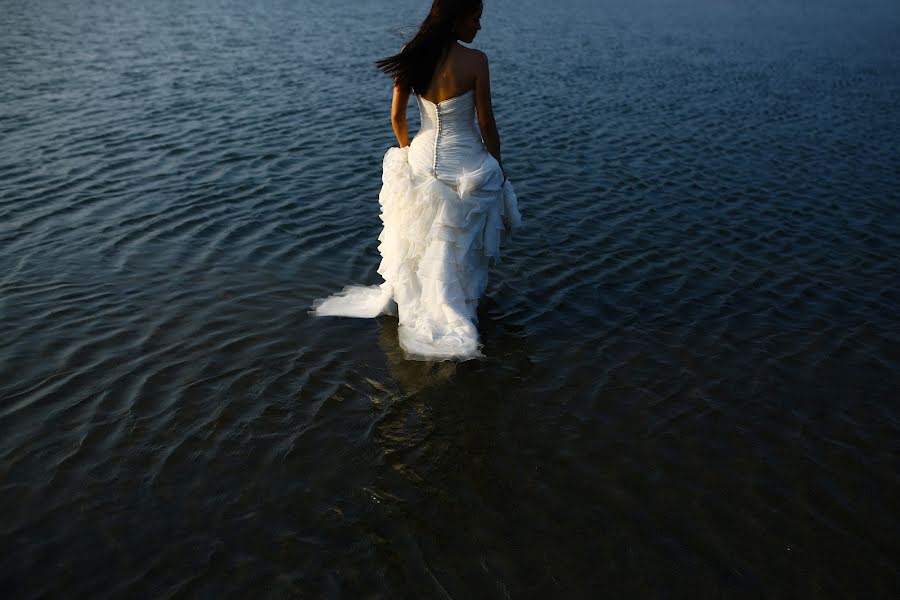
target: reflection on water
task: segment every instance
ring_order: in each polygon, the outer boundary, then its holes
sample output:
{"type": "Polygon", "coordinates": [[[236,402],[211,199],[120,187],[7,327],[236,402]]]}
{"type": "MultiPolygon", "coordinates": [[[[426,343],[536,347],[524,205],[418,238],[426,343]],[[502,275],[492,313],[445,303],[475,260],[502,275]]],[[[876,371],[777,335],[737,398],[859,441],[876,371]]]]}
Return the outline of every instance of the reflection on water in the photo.
{"type": "MultiPolygon", "coordinates": [[[[404,395],[413,395],[447,385],[455,385],[461,377],[489,377],[495,382],[506,381],[511,385],[519,385],[526,378],[531,363],[527,353],[527,340],[525,328],[495,320],[488,311],[492,303],[488,298],[479,315],[479,328],[482,338],[484,358],[460,363],[453,361],[418,361],[406,360],[399,342],[397,317],[383,316],[376,319],[379,338],[379,346],[384,354],[392,380],[404,395]]],[[[483,393],[487,393],[486,389],[476,386],[483,393]]]]}
{"type": "Polygon", "coordinates": [[[399,344],[398,327],[398,318],[389,316],[384,316],[377,319],[377,325],[379,337],[379,346],[384,353],[389,369],[391,377],[404,395],[413,395],[426,389],[450,382],[456,373],[458,363],[451,361],[422,361],[406,360],[404,353],[399,344]]]}

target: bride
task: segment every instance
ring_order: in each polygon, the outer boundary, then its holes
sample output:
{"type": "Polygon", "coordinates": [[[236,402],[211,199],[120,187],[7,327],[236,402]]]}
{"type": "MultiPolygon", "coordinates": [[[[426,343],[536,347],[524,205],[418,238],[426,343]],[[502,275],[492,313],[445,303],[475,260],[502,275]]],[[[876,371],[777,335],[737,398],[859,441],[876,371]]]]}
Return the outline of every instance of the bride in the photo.
{"type": "Polygon", "coordinates": [[[348,286],[341,293],[313,302],[312,316],[374,317],[384,313],[399,315],[398,340],[409,360],[465,360],[482,356],[477,327],[477,304],[487,285],[489,265],[499,257],[500,240],[521,222],[513,187],[507,178],[501,159],[500,141],[492,109],[488,60],[484,53],[458,43],[470,43],[481,28],[482,0],[434,0],[430,12],[413,38],[397,54],[377,61],[376,65],[394,80],[391,120],[399,145],[388,150],[383,161],[383,184],[379,197],[383,225],[378,248],[382,258],[378,271],[385,283],[373,286],[348,286]],[[415,94],[422,125],[410,144],[406,116],[409,94],[415,94]]]}

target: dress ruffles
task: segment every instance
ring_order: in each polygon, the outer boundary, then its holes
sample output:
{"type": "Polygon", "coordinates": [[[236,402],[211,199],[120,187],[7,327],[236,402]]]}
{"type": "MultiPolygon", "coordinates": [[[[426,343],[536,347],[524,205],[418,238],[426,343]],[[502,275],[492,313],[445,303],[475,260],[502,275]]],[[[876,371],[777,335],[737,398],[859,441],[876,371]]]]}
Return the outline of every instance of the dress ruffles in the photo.
{"type": "Polygon", "coordinates": [[[383,183],[379,198],[383,225],[378,248],[382,258],[378,270],[385,283],[373,286],[348,286],[340,293],[315,302],[311,313],[315,316],[344,316],[370,318],[382,314],[396,314],[399,318],[399,341],[408,358],[419,360],[465,360],[481,356],[476,313],[479,300],[488,285],[488,268],[499,260],[501,243],[510,232],[522,224],[517,199],[511,182],[505,181],[496,159],[488,154],[478,169],[459,174],[454,185],[430,175],[415,175],[409,161],[409,147],[388,149],[383,162],[383,183]]]}

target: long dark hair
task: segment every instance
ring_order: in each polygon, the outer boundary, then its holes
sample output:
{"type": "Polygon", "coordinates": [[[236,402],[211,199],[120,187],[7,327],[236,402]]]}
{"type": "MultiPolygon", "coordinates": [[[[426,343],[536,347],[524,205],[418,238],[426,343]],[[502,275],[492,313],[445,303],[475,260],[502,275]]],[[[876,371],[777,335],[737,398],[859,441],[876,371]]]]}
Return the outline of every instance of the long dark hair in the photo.
{"type": "Polygon", "coordinates": [[[417,94],[422,94],[427,91],[438,62],[446,50],[456,39],[454,28],[456,22],[473,13],[482,5],[482,0],[434,0],[428,15],[419,28],[417,33],[403,48],[398,54],[378,60],[374,63],[378,68],[393,78],[395,84],[410,88],[417,94]]]}

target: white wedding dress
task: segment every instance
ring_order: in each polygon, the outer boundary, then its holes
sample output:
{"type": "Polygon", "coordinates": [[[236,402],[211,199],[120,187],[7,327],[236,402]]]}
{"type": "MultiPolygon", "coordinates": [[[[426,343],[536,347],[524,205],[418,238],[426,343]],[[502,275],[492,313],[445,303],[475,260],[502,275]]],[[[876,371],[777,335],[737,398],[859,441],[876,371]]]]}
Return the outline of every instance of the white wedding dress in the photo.
{"type": "Polygon", "coordinates": [[[501,238],[522,223],[512,183],[505,181],[498,162],[486,149],[476,123],[474,91],[470,91],[436,104],[416,95],[422,124],[408,148],[389,148],[383,161],[383,184],[379,197],[383,227],[378,248],[382,257],[378,272],[385,282],[376,286],[347,286],[341,293],[313,302],[312,316],[341,316],[370,318],[385,313],[399,316],[399,341],[408,358],[420,360],[464,360],[481,356],[476,313],[478,302],[487,285],[489,265],[498,258],[501,238]]]}

